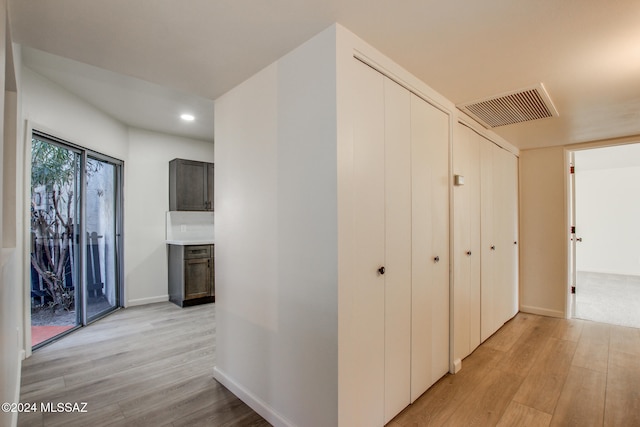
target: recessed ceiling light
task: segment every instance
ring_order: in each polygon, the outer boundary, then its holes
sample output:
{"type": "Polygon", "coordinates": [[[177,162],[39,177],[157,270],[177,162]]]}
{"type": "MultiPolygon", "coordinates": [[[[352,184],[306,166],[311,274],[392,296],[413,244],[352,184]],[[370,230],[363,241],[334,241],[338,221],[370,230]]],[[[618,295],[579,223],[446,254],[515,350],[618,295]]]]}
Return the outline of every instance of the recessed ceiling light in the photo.
{"type": "Polygon", "coordinates": [[[193,115],[189,114],[183,114],[180,116],[182,120],[187,121],[192,121],[196,118],[193,115]]]}

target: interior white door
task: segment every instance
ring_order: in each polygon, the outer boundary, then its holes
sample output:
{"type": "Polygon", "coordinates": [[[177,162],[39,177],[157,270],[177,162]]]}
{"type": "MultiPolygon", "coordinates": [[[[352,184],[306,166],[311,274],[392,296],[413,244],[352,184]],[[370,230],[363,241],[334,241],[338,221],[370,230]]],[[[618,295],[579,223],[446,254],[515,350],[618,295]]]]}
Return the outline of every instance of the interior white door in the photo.
{"type": "Polygon", "coordinates": [[[411,398],[412,402],[448,371],[449,359],[449,206],[448,200],[449,178],[448,144],[449,138],[449,120],[447,115],[420,98],[411,94],[411,158],[412,190],[412,283],[411,398]]]}
{"type": "Polygon", "coordinates": [[[385,118],[385,163],[384,167],[385,187],[384,194],[385,234],[385,305],[383,314],[385,323],[385,361],[384,372],[385,394],[384,401],[385,415],[384,420],[385,424],[410,403],[411,320],[411,160],[410,95],[409,91],[385,77],[384,82],[385,118]]]}
{"type": "Polygon", "coordinates": [[[386,423],[448,371],[449,361],[449,117],[444,113],[369,67],[356,60],[355,68],[353,146],[353,212],[354,266],[347,299],[340,302],[349,306],[349,317],[341,320],[341,331],[347,339],[341,339],[347,346],[340,371],[348,373],[348,379],[341,387],[340,407],[349,413],[340,415],[347,425],[381,425],[386,423]]]}
{"type": "Polygon", "coordinates": [[[470,218],[470,242],[468,258],[470,263],[470,278],[469,311],[470,315],[469,322],[469,354],[479,346],[481,342],[481,257],[480,249],[481,237],[481,220],[480,216],[481,196],[480,149],[481,147],[478,135],[472,132],[475,137],[468,148],[470,162],[468,166],[468,174],[470,178],[469,182],[465,181],[465,185],[468,185],[469,194],[470,218]]]}
{"type": "Polygon", "coordinates": [[[346,336],[341,340],[347,348],[341,348],[343,365],[339,369],[349,380],[342,380],[340,402],[342,412],[341,419],[347,425],[382,425],[384,416],[384,385],[385,325],[384,321],[385,301],[385,276],[378,271],[384,266],[385,252],[384,166],[385,162],[384,77],[359,61],[354,60],[354,74],[353,125],[353,213],[352,230],[354,250],[352,277],[342,286],[348,286],[348,298],[339,303],[349,306],[343,313],[349,313],[348,318],[341,318],[341,332],[346,336]]]}
{"type": "Polygon", "coordinates": [[[510,224],[510,220],[512,213],[512,207],[510,201],[509,153],[496,145],[491,143],[493,155],[493,237],[491,241],[491,254],[494,272],[494,282],[492,298],[494,302],[494,309],[491,320],[493,332],[497,331],[507,320],[512,292],[510,275],[511,265],[512,242],[508,243],[512,238],[512,232],[510,224]]]}
{"type": "Polygon", "coordinates": [[[494,274],[493,299],[495,304],[493,315],[493,329],[497,330],[506,322],[517,313],[517,217],[518,213],[517,198],[517,158],[511,153],[493,144],[493,208],[494,209],[492,251],[494,274]]]}
{"type": "Polygon", "coordinates": [[[518,251],[517,247],[518,195],[517,159],[513,154],[485,139],[481,148],[481,329],[482,341],[486,340],[506,322],[518,312],[518,285],[517,274],[518,251]]]}
{"type": "Polygon", "coordinates": [[[502,149],[505,165],[505,181],[506,214],[505,220],[504,251],[506,259],[505,264],[505,306],[504,321],[507,321],[517,314],[519,309],[518,262],[519,258],[518,239],[518,214],[519,210],[518,195],[518,157],[502,149]]]}
{"type": "Polygon", "coordinates": [[[453,299],[453,360],[462,359],[471,353],[480,343],[480,186],[480,145],[477,134],[466,126],[458,123],[453,144],[453,175],[461,177],[462,182],[454,183],[453,192],[453,299]]]}
{"type": "Polygon", "coordinates": [[[482,137],[481,148],[481,159],[480,163],[481,175],[481,248],[480,252],[481,262],[481,341],[485,341],[497,330],[496,323],[496,310],[499,305],[496,300],[497,288],[496,282],[497,278],[495,264],[496,264],[494,226],[495,222],[494,195],[494,149],[495,145],[482,137]]]}

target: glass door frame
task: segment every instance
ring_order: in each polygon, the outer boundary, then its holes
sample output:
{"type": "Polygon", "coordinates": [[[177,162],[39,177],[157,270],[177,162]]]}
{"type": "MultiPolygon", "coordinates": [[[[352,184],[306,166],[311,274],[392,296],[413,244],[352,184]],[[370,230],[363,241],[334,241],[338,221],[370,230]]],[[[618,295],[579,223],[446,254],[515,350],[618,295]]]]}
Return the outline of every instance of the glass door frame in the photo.
{"type": "MultiPolygon", "coordinates": [[[[115,268],[116,272],[115,276],[116,282],[114,287],[116,304],[111,308],[90,317],[87,312],[88,297],[86,289],[87,265],[87,251],[83,249],[81,256],[82,260],[81,264],[82,286],[82,302],[83,308],[81,318],[81,323],[83,326],[93,322],[107,315],[118,308],[123,307],[122,298],[124,294],[123,253],[123,184],[123,174],[124,162],[118,159],[85,148],[82,153],[81,170],[83,171],[81,183],[82,189],[82,195],[87,199],[87,176],[86,171],[87,159],[90,157],[101,162],[108,163],[114,166],[114,170],[115,234],[115,268]]],[[[86,248],[87,243],[86,232],[87,221],[86,220],[86,200],[81,204],[80,211],[81,222],[80,235],[81,247],[86,248]]]]}
{"type": "MultiPolygon", "coordinates": [[[[76,304],[76,326],[49,340],[35,346],[35,348],[52,341],[80,327],[85,326],[99,319],[124,306],[123,302],[124,290],[124,220],[123,213],[124,199],[123,194],[124,182],[123,173],[124,165],[123,161],[62,139],[29,126],[29,140],[38,139],[67,149],[80,155],[79,176],[79,193],[76,197],[77,208],[79,213],[77,237],[74,236],[74,243],[79,249],[77,273],[79,277],[75,292],[76,304]],[[87,224],[87,202],[87,174],[86,167],[89,156],[93,159],[111,164],[115,167],[114,179],[115,239],[114,249],[115,253],[115,303],[113,307],[91,317],[87,316],[87,294],[86,290],[87,272],[87,252],[86,248],[87,242],[86,232],[87,224]]],[[[25,286],[31,287],[31,280],[25,286]]]]}
{"type": "MultiPolygon", "coordinates": [[[[81,313],[83,309],[78,309],[78,303],[81,302],[82,288],[78,283],[82,276],[82,259],[83,253],[81,243],[78,236],[81,220],[81,193],[83,173],[83,151],[76,147],[65,142],[33,130],[29,135],[28,144],[30,154],[26,157],[31,164],[29,171],[29,184],[26,188],[33,187],[31,171],[33,167],[32,149],[34,139],[67,151],[74,155],[74,167],[73,190],[75,197],[73,205],[70,209],[73,214],[74,222],[70,245],[71,251],[74,255],[68,254],[70,263],[72,281],[74,288],[73,293],[75,309],[75,317],[74,324],[67,329],[32,346],[32,348],[38,348],[83,326],[81,313]]],[[[31,265],[31,253],[26,258],[27,268],[29,272],[28,279],[25,283],[29,296],[29,308],[30,318],[29,327],[34,326],[31,317],[32,313],[32,291],[34,270],[31,265]]],[[[28,224],[27,235],[32,235],[31,217],[24,224],[28,224]]],[[[33,200],[33,188],[26,199],[33,200]]],[[[29,253],[34,250],[32,241],[29,246],[29,253]]],[[[43,198],[48,198],[47,189],[43,198]]],[[[34,238],[30,237],[30,241],[34,238]]]]}

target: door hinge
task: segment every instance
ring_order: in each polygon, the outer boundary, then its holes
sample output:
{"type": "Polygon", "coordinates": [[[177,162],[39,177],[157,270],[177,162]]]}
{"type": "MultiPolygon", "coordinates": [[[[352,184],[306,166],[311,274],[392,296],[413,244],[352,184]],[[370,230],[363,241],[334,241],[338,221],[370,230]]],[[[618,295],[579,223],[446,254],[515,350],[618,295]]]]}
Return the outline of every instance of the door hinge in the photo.
{"type": "Polygon", "coordinates": [[[574,174],[575,172],[575,166],[570,166],[570,174],[574,174]]]}
{"type": "Polygon", "coordinates": [[[576,228],[575,226],[571,226],[570,228],[570,232],[571,234],[575,234],[576,232],[576,228]]]}
{"type": "Polygon", "coordinates": [[[571,288],[571,293],[574,294],[576,293],[576,288],[577,287],[573,286],[571,288]]]}

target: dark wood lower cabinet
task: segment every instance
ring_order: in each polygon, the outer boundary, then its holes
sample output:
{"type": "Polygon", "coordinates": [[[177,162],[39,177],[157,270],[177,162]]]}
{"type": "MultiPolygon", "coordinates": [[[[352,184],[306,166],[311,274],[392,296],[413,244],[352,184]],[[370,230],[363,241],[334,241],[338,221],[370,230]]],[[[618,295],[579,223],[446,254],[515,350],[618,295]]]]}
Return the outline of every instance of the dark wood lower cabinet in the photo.
{"type": "Polygon", "coordinates": [[[214,255],[214,245],[178,245],[168,244],[169,275],[169,297],[170,301],[182,307],[199,304],[215,302],[215,278],[214,255]]]}

